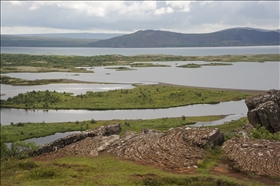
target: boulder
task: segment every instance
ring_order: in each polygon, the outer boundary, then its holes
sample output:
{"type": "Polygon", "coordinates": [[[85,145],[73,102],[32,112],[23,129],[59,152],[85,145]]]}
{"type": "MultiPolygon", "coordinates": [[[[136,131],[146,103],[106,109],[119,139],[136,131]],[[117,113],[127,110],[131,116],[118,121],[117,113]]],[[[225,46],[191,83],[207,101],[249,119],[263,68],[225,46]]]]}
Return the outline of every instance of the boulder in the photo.
{"type": "Polygon", "coordinates": [[[263,126],[272,133],[274,133],[280,131],[280,90],[270,90],[264,95],[260,95],[247,99],[245,102],[248,108],[248,112],[247,114],[249,122],[254,126],[260,125],[263,126]]]}
{"type": "Polygon", "coordinates": [[[233,167],[236,171],[247,172],[252,172],[258,175],[274,177],[280,177],[280,142],[278,141],[258,139],[250,139],[234,138],[227,141],[223,144],[222,148],[226,154],[231,163],[232,169],[233,167]]]}
{"type": "Polygon", "coordinates": [[[73,134],[67,136],[63,138],[58,139],[52,142],[41,147],[36,151],[31,152],[30,155],[31,156],[36,156],[54,151],[60,149],[77,142],[83,140],[88,137],[105,136],[113,135],[115,134],[119,134],[121,130],[120,124],[114,124],[105,126],[98,127],[98,128],[93,130],[89,130],[73,134]]]}

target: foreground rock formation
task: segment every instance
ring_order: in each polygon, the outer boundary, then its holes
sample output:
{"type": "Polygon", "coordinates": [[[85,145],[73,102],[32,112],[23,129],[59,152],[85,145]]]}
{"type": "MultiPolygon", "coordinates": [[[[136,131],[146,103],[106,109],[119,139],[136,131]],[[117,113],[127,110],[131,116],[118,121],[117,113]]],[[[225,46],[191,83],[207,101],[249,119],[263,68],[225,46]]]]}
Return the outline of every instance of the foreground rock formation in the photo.
{"type": "Polygon", "coordinates": [[[166,132],[161,132],[151,129],[143,129],[140,133],[130,132],[126,132],[121,138],[118,134],[120,130],[120,125],[107,125],[94,130],[85,132],[78,137],[79,140],[71,140],[72,144],[62,145],[64,148],[55,148],[62,146],[57,144],[65,144],[66,139],[75,139],[70,136],[47,145],[40,148],[38,152],[32,154],[41,156],[37,158],[58,158],[70,155],[89,156],[97,156],[101,153],[107,153],[142,163],[147,165],[151,165],[165,169],[181,172],[187,172],[196,168],[196,165],[199,160],[203,160],[206,152],[203,148],[207,145],[212,148],[223,143],[224,139],[223,135],[218,129],[196,128],[181,127],[177,128],[172,128],[166,132]]]}
{"type": "Polygon", "coordinates": [[[231,162],[231,165],[235,170],[243,172],[252,172],[258,175],[268,176],[275,177],[280,177],[280,141],[265,140],[255,139],[250,139],[234,138],[229,140],[224,143],[222,148],[231,162]]]}
{"type": "Polygon", "coordinates": [[[246,104],[249,110],[247,114],[249,122],[253,125],[255,126],[258,124],[265,127],[268,130],[273,133],[280,131],[280,90],[269,90],[266,95],[261,95],[250,98],[245,101],[246,104]]]}
{"type": "Polygon", "coordinates": [[[74,143],[78,142],[87,138],[91,138],[103,136],[108,136],[112,135],[119,134],[121,130],[121,128],[119,124],[114,124],[116,125],[102,126],[94,130],[90,130],[83,132],[77,133],[69,135],[63,138],[58,139],[54,141],[39,148],[38,150],[31,153],[29,154],[32,156],[36,156],[47,153],[52,152],[65,147],[74,143]]]}

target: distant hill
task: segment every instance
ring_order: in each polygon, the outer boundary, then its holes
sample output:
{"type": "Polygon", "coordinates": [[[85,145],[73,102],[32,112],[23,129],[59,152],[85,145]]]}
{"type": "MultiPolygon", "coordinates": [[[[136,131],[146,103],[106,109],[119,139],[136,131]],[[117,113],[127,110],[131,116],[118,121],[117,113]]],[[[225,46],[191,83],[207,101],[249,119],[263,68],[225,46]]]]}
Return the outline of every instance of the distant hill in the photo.
{"type": "Polygon", "coordinates": [[[124,35],[125,34],[120,34],[102,33],[51,33],[47,34],[21,34],[16,36],[28,36],[51,37],[71,38],[76,39],[96,39],[94,40],[109,39],[115,37],[124,35]]]}
{"type": "Polygon", "coordinates": [[[164,31],[157,31],[151,30],[139,31],[134,33],[105,40],[96,41],[96,42],[89,44],[89,46],[94,47],[112,47],[119,48],[158,47],[204,47],[227,46],[247,46],[270,45],[279,45],[279,39],[280,33],[275,31],[261,30],[256,29],[240,28],[234,28],[220,31],[212,33],[200,34],[186,34],[164,31]]]}
{"type": "Polygon", "coordinates": [[[73,38],[49,36],[30,36],[10,35],[1,35],[1,46],[20,47],[88,47],[88,45],[98,40],[95,39],[73,38]]]}
{"type": "Polygon", "coordinates": [[[249,28],[233,28],[211,33],[199,34],[185,34],[166,31],[152,30],[137,31],[135,33],[123,35],[119,34],[92,34],[88,33],[64,34],[50,34],[28,35],[1,35],[1,46],[33,47],[97,47],[120,48],[143,48],[166,47],[206,47],[229,46],[250,46],[273,45],[280,45],[280,34],[279,30],[272,31],[268,30],[249,28]]]}

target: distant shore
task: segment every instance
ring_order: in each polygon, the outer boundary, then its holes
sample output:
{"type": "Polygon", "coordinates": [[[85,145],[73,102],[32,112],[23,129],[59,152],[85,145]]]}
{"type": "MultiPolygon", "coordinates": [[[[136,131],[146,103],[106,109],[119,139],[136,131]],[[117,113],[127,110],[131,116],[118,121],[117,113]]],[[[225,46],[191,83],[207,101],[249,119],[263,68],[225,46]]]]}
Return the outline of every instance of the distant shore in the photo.
{"type": "Polygon", "coordinates": [[[159,82],[158,85],[161,86],[175,86],[191,88],[203,89],[214,90],[221,90],[230,91],[246,93],[251,94],[263,94],[267,93],[268,90],[257,90],[243,89],[239,89],[223,88],[207,87],[190,86],[186,85],[171,84],[162,82],[159,82]]]}

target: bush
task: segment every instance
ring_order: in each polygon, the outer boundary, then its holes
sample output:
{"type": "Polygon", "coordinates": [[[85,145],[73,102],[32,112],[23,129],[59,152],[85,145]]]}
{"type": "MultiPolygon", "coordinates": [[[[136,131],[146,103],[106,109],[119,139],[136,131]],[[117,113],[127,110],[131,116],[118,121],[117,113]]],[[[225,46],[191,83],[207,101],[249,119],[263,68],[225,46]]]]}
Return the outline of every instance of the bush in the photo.
{"type": "Polygon", "coordinates": [[[29,160],[27,160],[23,162],[21,162],[19,163],[19,167],[24,170],[30,170],[39,166],[33,161],[28,159],[29,160]]]}
{"type": "Polygon", "coordinates": [[[252,129],[250,136],[252,138],[256,139],[260,139],[275,140],[280,141],[280,132],[275,133],[271,133],[263,126],[258,125],[256,128],[252,129]]]}
{"type": "Polygon", "coordinates": [[[17,141],[17,142],[12,143],[11,148],[11,156],[12,156],[19,159],[23,159],[29,157],[29,153],[33,151],[38,149],[39,147],[36,143],[32,142],[17,141]]]}

